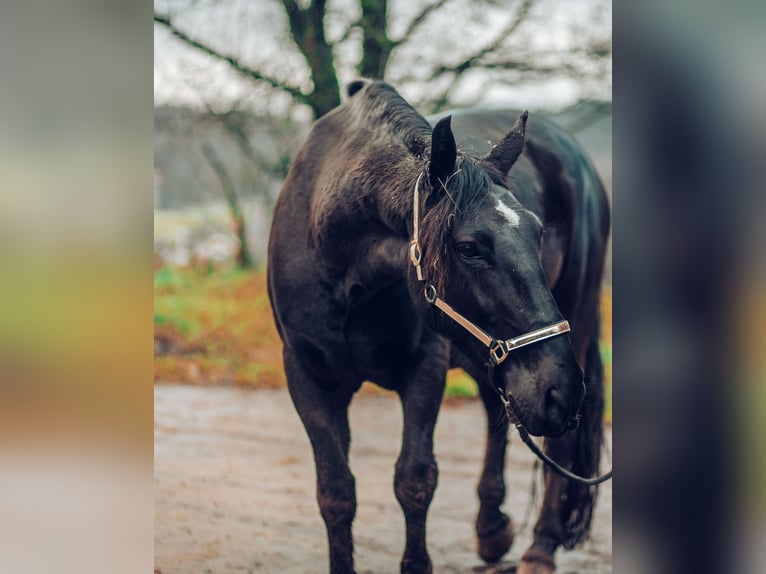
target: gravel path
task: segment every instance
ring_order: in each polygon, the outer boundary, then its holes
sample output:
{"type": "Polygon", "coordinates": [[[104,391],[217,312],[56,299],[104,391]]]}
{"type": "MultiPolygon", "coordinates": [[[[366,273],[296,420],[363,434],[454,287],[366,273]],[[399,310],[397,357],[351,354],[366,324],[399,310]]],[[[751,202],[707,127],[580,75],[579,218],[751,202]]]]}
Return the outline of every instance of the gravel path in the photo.
{"type": "MultiPolygon", "coordinates": [[[[258,572],[288,574],[326,573],[327,565],[325,530],[316,504],[313,462],[308,439],[285,390],[252,391],[233,388],[156,385],[155,396],[155,566],[162,574],[258,572]]],[[[400,444],[402,419],[397,398],[387,395],[361,393],[351,405],[351,468],[356,478],[358,507],[354,524],[356,568],[359,574],[397,573],[404,542],[404,519],[392,489],[393,468],[400,444]]],[[[446,404],[442,409],[436,431],[435,448],[440,471],[439,483],[429,514],[428,544],[436,574],[486,572],[475,551],[474,521],[478,506],[475,489],[480,469],[484,439],[484,414],[479,401],[446,404]]],[[[573,552],[558,551],[558,574],[611,574],[611,481],[602,486],[590,541],[573,552]]],[[[508,494],[505,504],[517,525],[524,519],[530,496],[532,456],[518,438],[512,439],[506,473],[508,494]]],[[[531,524],[518,534],[502,571],[506,572],[531,542],[531,524]]]]}

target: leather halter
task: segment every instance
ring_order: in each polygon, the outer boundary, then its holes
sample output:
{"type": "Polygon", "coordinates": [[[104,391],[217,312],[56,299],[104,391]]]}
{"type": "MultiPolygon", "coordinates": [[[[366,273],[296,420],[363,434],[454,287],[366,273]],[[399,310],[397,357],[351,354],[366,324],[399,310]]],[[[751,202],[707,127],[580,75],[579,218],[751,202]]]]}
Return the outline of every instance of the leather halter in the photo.
{"type": "MultiPolygon", "coordinates": [[[[491,365],[496,366],[502,363],[512,350],[568,332],[570,328],[568,321],[564,320],[545,327],[533,330],[513,338],[505,340],[494,338],[485,331],[458,312],[442,299],[438,295],[436,287],[430,283],[425,287],[424,295],[427,302],[434,305],[450,318],[461,326],[489,349],[489,360],[491,365]]],[[[410,244],[410,259],[416,271],[418,281],[425,281],[421,263],[422,253],[419,241],[419,184],[424,172],[420,172],[415,185],[413,204],[413,238],[410,244]]]]}

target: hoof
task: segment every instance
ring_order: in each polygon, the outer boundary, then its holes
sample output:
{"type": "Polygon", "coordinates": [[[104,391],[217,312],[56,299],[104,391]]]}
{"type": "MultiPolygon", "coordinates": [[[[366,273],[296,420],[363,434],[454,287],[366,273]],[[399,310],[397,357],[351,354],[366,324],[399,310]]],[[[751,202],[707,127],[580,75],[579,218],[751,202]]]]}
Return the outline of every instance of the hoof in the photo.
{"type": "Polygon", "coordinates": [[[508,518],[506,524],[489,535],[477,537],[478,553],[481,559],[489,563],[494,563],[499,561],[508,551],[513,541],[514,537],[513,524],[508,518]]]}
{"type": "Polygon", "coordinates": [[[555,570],[555,565],[552,556],[540,550],[530,548],[523,555],[517,569],[517,574],[552,574],[555,570]]]}

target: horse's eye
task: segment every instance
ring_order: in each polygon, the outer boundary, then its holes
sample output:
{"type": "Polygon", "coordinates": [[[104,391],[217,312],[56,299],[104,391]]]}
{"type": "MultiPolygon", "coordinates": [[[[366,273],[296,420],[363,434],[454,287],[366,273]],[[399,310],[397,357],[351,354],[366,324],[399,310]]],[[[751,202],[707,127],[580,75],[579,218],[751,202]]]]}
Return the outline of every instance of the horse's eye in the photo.
{"type": "Polygon", "coordinates": [[[458,253],[461,257],[470,259],[479,257],[479,251],[476,243],[472,242],[461,242],[456,245],[456,249],[458,253]]]}

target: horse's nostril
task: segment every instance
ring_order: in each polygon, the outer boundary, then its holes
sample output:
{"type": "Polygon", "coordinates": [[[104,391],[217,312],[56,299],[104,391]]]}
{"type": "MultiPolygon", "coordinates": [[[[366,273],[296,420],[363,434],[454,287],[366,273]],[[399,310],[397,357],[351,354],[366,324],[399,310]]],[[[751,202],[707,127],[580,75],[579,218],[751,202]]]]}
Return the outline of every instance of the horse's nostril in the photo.
{"type": "Polygon", "coordinates": [[[545,411],[549,422],[557,426],[563,424],[565,420],[566,406],[564,399],[560,392],[556,387],[552,387],[547,391],[546,396],[545,411]]]}

